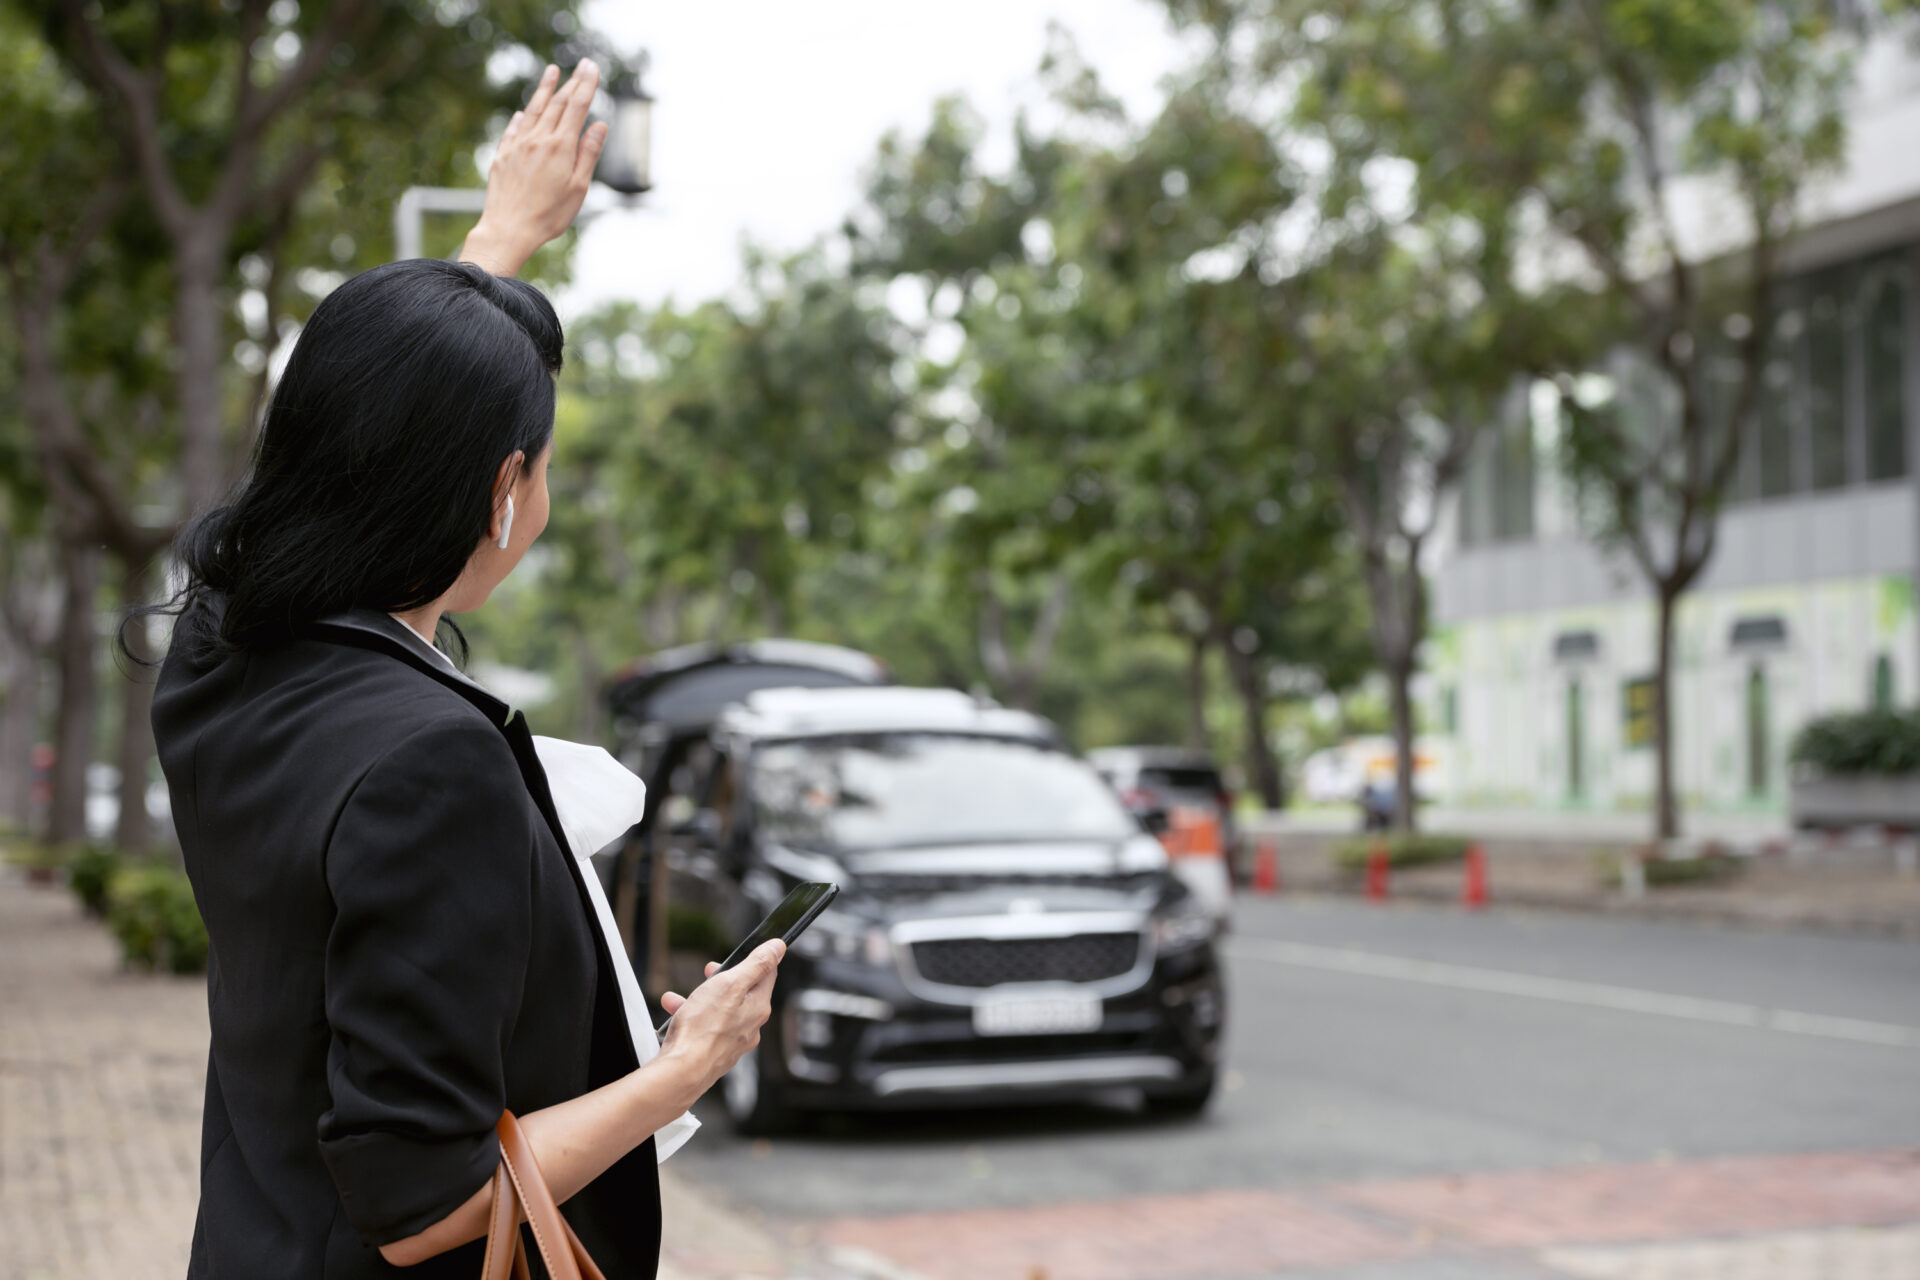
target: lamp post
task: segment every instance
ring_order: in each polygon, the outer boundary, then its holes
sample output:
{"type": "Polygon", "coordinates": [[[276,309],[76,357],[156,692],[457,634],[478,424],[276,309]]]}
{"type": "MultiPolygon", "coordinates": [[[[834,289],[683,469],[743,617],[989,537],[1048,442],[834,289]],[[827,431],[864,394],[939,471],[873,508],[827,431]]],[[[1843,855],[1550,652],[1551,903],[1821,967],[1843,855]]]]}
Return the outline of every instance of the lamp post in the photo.
{"type": "MultiPolygon", "coordinates": [[[[595,203],[592,190],[572,224],[579,227],[615,207],[632,207],[651,186],[651,113],[654,100],[640,82],[648,59],[643,51],[633,62],[631,70],[618,72],[607,89],[612,106],[608,121],[608,135],[595,169],[595,181],[618,195],[615,201],[595,203]]],[[[416,186],[405,189],[393,213],[395,259],[416,258],[423,254],[423,216],[429,212],[479,214],[484,209],[485,189],[416,186]]]]}

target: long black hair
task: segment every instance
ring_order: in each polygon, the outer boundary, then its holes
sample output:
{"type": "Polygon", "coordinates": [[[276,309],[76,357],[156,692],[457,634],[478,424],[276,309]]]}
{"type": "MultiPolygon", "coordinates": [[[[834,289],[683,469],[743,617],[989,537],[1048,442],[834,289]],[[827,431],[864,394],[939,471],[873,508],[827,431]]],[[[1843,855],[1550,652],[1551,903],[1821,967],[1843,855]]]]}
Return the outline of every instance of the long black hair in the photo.
{"type": "Polygon", "coordinates": [[[463,263],[415,258],[374,268],[344,283],[321,302],[303,329],[271,399],[250,473],[228,504],[209,511],[186,528],[175,549],[187,579],[179,597],[159,611],[181,614],[174,641],[256,652],[283,644],[314,620],[357,606],[395,613],[425,605],[450,590],[491,525],[496,470],[516,450],[530,463],[552,439],[556,375],[562,364],[563,332],[550,302],[530,284],[463,263]]]}

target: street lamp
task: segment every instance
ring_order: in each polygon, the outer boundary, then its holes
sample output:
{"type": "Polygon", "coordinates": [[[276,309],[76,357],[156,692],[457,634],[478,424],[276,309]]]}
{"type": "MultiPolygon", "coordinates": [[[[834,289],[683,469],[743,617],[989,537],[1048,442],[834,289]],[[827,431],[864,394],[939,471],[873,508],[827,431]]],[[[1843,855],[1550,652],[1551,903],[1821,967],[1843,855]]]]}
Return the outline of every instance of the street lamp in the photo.
{"type": "MultiPolygon", "coordinates": [[[[633,60],[632,69],[616,72],[607,92],[612,103],[608,134],[595,170],[595,180],[620,196],[614,207],[630,207],[652,186],[650,164],[652,99],[640,81],[648,59],[644,51],[633,60]]],[[[396,260],[422,256],[422,224],[426,212],[479,214],[484,208],[485,189],[416,186],[406,189],[394,210],[393,221],[396,260]]],[[[591,194],[572,224],[579,227],[603,213],[611,206],[593,201],[591,194]]]]}
{"type": "Polygon", "coordinates": [[[651,190],[651,113],[654,99],[644,89],[641,79],[648,59],[644,52],[635,59],[632,71],[618,74],[609,87],[612,109],[608,124],[608,134],[595,171],[597,181],[631,199],[651,190]]]}

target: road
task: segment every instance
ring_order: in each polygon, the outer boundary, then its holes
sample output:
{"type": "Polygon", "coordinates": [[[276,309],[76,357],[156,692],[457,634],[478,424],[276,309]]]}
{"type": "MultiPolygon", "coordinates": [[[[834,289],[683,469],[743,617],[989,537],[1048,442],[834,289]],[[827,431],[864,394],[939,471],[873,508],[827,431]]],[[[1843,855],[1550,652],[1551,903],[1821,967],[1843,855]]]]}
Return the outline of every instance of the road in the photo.
{"type": "MultiPolygon", "coordinates": [[[[1150,1118],[1121,1105],[1021,1112],[839,1118],[819,1131],[751,1145],[732,1136],[720,1116],[674,1161],[681,1173],[771,1217],[807,1221],[985,1210],[1259,1189],[1277,1192],[1425,1176],[1563,1170],[1798,1153],[1858,1153],[1920,1146],[1920,945],[1876,939],[1736,931],[1551,913],[1487,913],[1318,899],[1242,901],[1227,951],[1232,1019],[1224,1090],[1205,1118],[1181,1123],[1150,1118]]],[[[1920,1222],[1920,1166],[1916,1166],[1912,1217],[1920,1222]]]]}

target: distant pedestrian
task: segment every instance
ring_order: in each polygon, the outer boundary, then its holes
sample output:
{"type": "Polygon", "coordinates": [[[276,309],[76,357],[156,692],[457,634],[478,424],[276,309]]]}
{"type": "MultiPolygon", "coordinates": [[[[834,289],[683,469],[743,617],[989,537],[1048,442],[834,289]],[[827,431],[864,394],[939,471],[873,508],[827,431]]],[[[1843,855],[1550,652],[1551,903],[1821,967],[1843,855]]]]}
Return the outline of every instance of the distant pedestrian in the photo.
{"type": "Polygon", "coordinates": [[[1370,832],[1385,831],[1391,827],[1394,815],[1396,790],[1394,784],[1389,780],[1370,778],[1363,785],[1358,800],[1361,812],[1363,830],[1370,832]]]}
{"type": "Polygon", "coordinates": [[[771,942],[740,967],[665,1003],[675,1029],[657,1056],[620,946],[605,936],[523,718],[463,676],[432,641],[446,615],[480,607],[543,531],[562,331],[548,300],[510,275],[577,213],[605,131],[582,126],[599,74],[585,61],[563,88],[553,67],[503,138],[465,263],[413,260],[373,269],[341,285],[313,312],[275,390],[251,474],[231,502],[193,523],[178,548],[188,579],[153,703],[153,723],[189,874],[211,938],[209,1054],[198,1211],[189,1276],[339,1280],[399,1274],[472,1278],[479,1269],[502,1110],[517,1114],[546,1178],[588,1251],[614,1277],[654,1276],[661,1232],[655,1136],[758,1042],[782,948],[771,942]]]}

